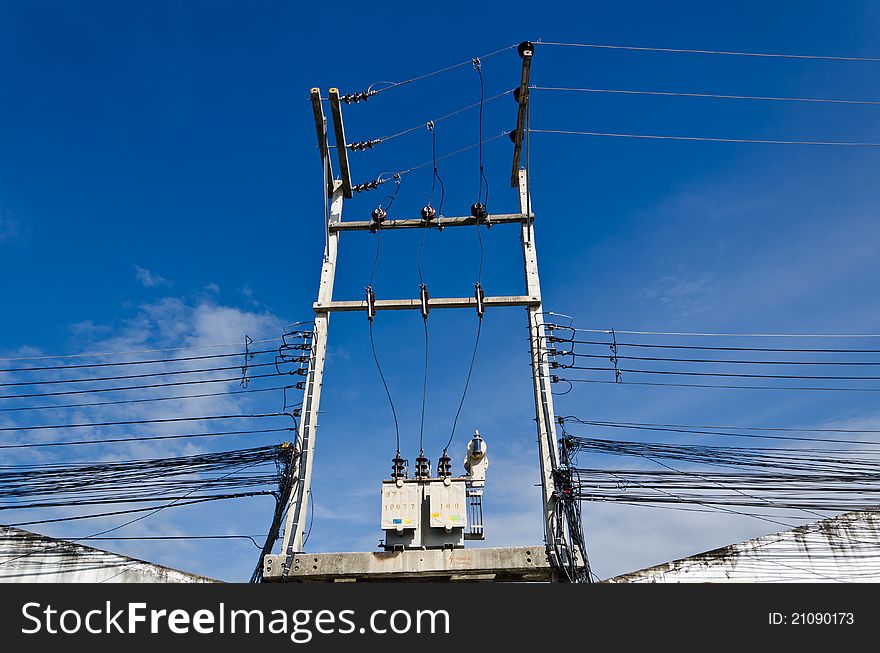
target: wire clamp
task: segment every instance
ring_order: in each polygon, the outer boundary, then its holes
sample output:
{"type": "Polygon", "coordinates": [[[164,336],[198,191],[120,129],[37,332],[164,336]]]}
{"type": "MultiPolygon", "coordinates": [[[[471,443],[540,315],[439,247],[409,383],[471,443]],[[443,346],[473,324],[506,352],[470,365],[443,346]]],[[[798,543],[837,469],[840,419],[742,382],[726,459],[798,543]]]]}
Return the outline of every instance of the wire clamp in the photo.
{"type": "Polygon", "coordinates": [[[618,348],[616,340],[616,335],[614,329],[610,329],[610,334],[612,337],[612,342],[610,346],[612,353],[610,360],[614,366],[615,378],[615,383],[622,383],[622,373],[619,367],[618,352],[618,348]]]}

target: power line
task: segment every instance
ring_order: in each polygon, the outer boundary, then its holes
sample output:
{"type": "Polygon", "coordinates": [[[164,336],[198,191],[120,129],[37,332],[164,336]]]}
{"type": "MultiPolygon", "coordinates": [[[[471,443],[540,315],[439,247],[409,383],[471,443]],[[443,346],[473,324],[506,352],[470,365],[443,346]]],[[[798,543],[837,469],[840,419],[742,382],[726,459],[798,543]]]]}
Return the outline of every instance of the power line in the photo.
{"type": "Polygon", "coordinates": [[[149,424],[160,423],[195,421],[237,419],[246,419],[287,416],[285,413],[263,413],[265,414],[224,415],[212,416],[168,418],[106,422],[64,424],[50,425],[0,427],[0,431],[14,431],[60,429],[81,428],[88,428],[104,426],[149,424]]]}
{"type": "Polygon", "coordinates": [[[822,55],[754,52],[675,48],[667,48],[606,44],[535,41],[540,45],[599,49],[622,50],[648,52],[682,53],[691,54],[735,56],[747,57],[793,59],[831,61],[868,62],[880,62],[880,58],[874,57],[840,56],[822,55]]]}
{"type": "Polygon", "coordinates": [[[852,105],[880,105],[880,101],[827,98],[785,97],[725,94],[711,93],[681,92],[620,89],[530,86],[532,90],[556,92],[574,92],[600,94],[612,94],[695,98],[748,100],[805,103],[821,103],[852,105]]]}
{"type": "Polygon", "coordinates": [[[592,379],[572,379],[559,377],[557,381],[564,381],[570,383],[588,383],[639,386],[668,387],[721,389],[777,390],[816,391],[861,392],[879,392],[880,388],[832,387],[783,386],[745,385],[721,384],[666,383],[635,381],[611,381],[592,379]]]}
{"type": "MultiPolygon", "coordinates": [[[[709,337],[739,337],[772,338],[880,338],[880,333],[864,334],[815,334],[793,333],[716,333],[637,331],[614,329],[614,334],[639,335],[680,336],[709,337]]],[[[590,329],[553,325],[557,328],[579,332],[611,334],[612,330],[604,329],[590,329]]]]}
{"type": "Polygon", "coordinates": [[[450,436],[443,450],[445,453],[453,441],[458,420],[464,404],[471,379],[481,334],[482,322],[482,317],[480,317],[478,323],[473,351],[460,402],[453,420],[450,436]]]}
{"type": "Polygon", "coordinates": [[[477,148],[481,146],[507,136],[507,132],[501,132],[498,135],[484,139],[477,143],[472,144],[438,157],[431,161],[427,161],[407,169],[400,171],[394,174],[401,176],[425,167],[430,166],[437,162],[477,148]]]}
{"type": "Polygon", "coordinates": [[[211,540],[238,539],[249,540],[258,549],[263,548],[256,541],[253,536],[243,535],[182,535],[166,536],[131,536],[109,537],[90,537],[78,538],[78,541],[173,541],[182,540],[186,541],[195,540],[211,540]]]}
{"type": "MultiPolygon", "coordinates": [[[[802,353],[880,353],[880,349],[853,349],[831,348],[781,348],[710,346],[679,345],[648,343],[638,343],[615,341],[618,347],[673,349],[679,349],[709,351],[730,351],[783,353],[787,352],[802,353]]],[[[600,345],[611,346],[611,342],[576,340],[552,336],[548,338],[548,342],[565,342],[575,344],[600,345]]]]}
{"type": "Polygon", "coordinates": [[[205,437],[217,437],[243,435],[260,435],[284,432],[294,432],[295,428],[283,428],[229,431],[202,433],[195,433],[152,436],[138,436],[127,438],[110,438],[86,440],[57,442],[47,442],[7,445],[0,445],[0,449],[39,448],[121,443],[132,442],[166,440],[200,438],[205,437]]]}
{"type": "MultiPolygon", "coordinates": [[[[119,366],[126,366],[163,363],[171,363],[210,359],[238,357],[245,355],[245,352],[235,352],[226,354],[216,354],[186,357],[116,362],[48,366],[10,368],[0,369],[0,372],[25,372],[46,371],[95,368],[119,366]]],[[[272,349],[250,352],[247,353],[255,355],[275,352],[278,350],[272,349]]]]}
{"type": "Polygon", "coordinates": [[[853,444],[869,447],[880,446],[880,442],[875,442],[834,438],[810,438],[793,436],[773,435],[759,435],[755,433],[802,432],[831,432],[875,434],[880,432],[867,430],[863,431],[858,430],[846,431],[842,430],[800,429],[741,427],[731,426],[727,427],[695,426],[671,424],[657,424],[634,422],[613,422],[586,420],[571,416],[566,416],[563,420],[571,420],[583,425],[617,429],[630,429],[638,431],[663,432],[690,435],[703,435],[723,437],[733,437],[749,439],[792,441],[839,444],[853,444]],[[735,430],[752,431],[752,433],[739,433],[735,430]]]}
{"type": "Polygon", "coordinates": [[[373,323],[371,319],[369,322],[369,334],[372,353],[378,371],[391,409],[395,427],[396,445],[398,454],[400,450],[400,437],[398,421],[395,408],[392,397],[383,372],[376,352],[373,334],[373,323]]]}
{"type": "MultiPolygon", "coordinates": [[[[620,360],[657,361],[688,363],[740,364],[761,365],[799,365],[822,366],[880,366],[880,361],[797,361],[714,359],[679,358],[669,357],[631,356],[618,354],[614,357],[620,360]]],[[[574,352],[565,352],[565,355],[570,355],[576,358],[593,358],[608,359],[608,354],[589,354],[574,352]]],[[[623,346],[617,342],[618,347],[623,346]]]]}
{"type": "MultiPolygon", "coordinates": [[[[826,375],[798,375],[764,374],[722,372],[708,372],[661,370],[629,369],[620,368],[619,372],[626,373],[661,375],[690,376],[709,377],[742,378],[805,380],[845,380],[868,381],[879,381],[880,377],[872,376],[826,375]]],[[[568,369],[594,371],[613,371],[609,368],[588,366],[565,365],[560,364],[560,368],[568,369]]]]}
{"type": "MultiPolygon", "coordinates": [[[[373,95],[401,86],[406,85],[450,71],[467,65],[472,63],[473,58],[465,61],[449,66],[399,82],[376,82],[370,85],[367,90],[368,94],[373,95]],[[388,84],[385,87],[378,89],[373,88],[379,84],[388,84]]],[[[477,58],[481,59],[485,59],[517,47],[514,43],[477,58]]]]}
{"type": "MultiPolygon", "coordinates": [[[[387,142],[391,140],[424,128],[426,122],[435,123],[439,122],[474,108],[480,106],[481,102],[476,102],[425,122],[423,122],[417,125],[381,138],[377,139],[382,142],[387,142]]],[[[510,89],[492,96],[484,100],[484,104],[513,93],[514,91],[510,89]]]]}
{"type": "Polygon", "coordinates": [[[123,405],[150,402],[190,399],[254,393],[259,393],[283,390],[292,386],[275,387],[229,391],[183,395],[165,397],[117,400],[113,401],[93,402],[66,404],[4,408],[0,408],[0,412],[32,411],[50,409],[63,409],[85,407],[94,407],[112,405],[123,405]]]}
{"type": "MultiPolygon", "coordinates": [[[[91,377],[71,379],[57,379],[0,383],[0,387],[15,387],[39,385],[48,385],[122,380],[191,374],[205,373],[241,369],[241,365],[179,370],[172,370],[126,375],[99,377],[91,377]]],[[[247,368],[274,366],[275,362],[265,363],[248,363],[247,368]]]]}
{"type": "MultiPolygon", "coordinates": [[[[0,399],[14,399],[88,394],[123,391],[138,390],[169,387],[174,386],[184,386],[217,383],[240,382],[241,377],[239,376],[225,378],[188,381],[182,381],[152,384],[147,384],[95,389],[62,391],[45,393],[33,393],[9,395],[0,395],[0,399]]],[[[251,379],[278,377],[278,373],[267,374],[250,376],[251,379]]]]}
{"type": "MultiPolygon", "coordinates": [[[[186,346],[171,348],[147,349],[124,351],[97,352],[74,354],[30,356],[8,357],[0,358],[1,361],[39,360],[60,359],[72,359],[88,357],[118,356],[138,354],[193,350],[222,347],[233,347],[240,348],[241,342],[235,343],[215,344],[186,346]]],[[[252,343],[257,344],[269,342],[277,342],[283,338],[278,338],[255,340],[252,343]]]]}
{"type": "Polygon", "coordinates": [[[708,137],[669,135],[657,135],[568,130],[548,129],[529,129],[534,133],[564,135],[573,135],[653,140],[690,141],[726,143],[788,145],[824,146],[870,148],[880,147],[879,142],[824,141],[757,139],[708,137]]]}

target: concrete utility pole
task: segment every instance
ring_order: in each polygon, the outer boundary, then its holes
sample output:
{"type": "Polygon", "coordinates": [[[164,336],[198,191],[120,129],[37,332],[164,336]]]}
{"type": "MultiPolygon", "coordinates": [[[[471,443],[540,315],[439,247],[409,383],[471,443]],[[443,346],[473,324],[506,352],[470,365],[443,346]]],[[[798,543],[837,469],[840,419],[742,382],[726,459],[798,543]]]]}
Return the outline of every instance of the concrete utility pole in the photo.
{"type": "Polygon", "coordinates": [[[580,553],[566,545],[566,524],[558,509],[554,475],[559,465],[553,402],[546,349],[534,225],[526,170],[521,169],[520,157],[528,121],[529,77],[533,45],[524,42],[518,49],[523,62],[521,80],[515,96],[518,104],[517,128],[510,136],[514,144],[512,184],[519,192],[519,214],[410,219],[342,221],[343,200],[353,195],[339,92],[334,87],[329,92],[341,178],[333,181],[326,125],[319,89],[312,89],[311,96],[328,200],[325,249],[317,300],[314,304],[315,318],[312,352],[304,391],[302,423],[297,447],[300,453],[290,496],[281,554],[264,557],[265,580],[383,580],[429,576],[449,579],[520,580],[553,580],[560,566],[580,559],[580,553]],[[500,307],[526,307],[529,327],[545,540],[544,546],[485,549],[406,550],[371,553],[303,554],[303,541],[309,497],[330,313],[344,311],[422,310],[425,315],[424,301],[429,309],[471,309],[479,312],[500,307]],[[333,300],[333,291],[340,237],[345,231],[386,231],[505,224],[519,224],[525,277],[525,293],[511,296],[487,296],[479,285],[474,295],[468,297],[356,300],[333,300]]]}

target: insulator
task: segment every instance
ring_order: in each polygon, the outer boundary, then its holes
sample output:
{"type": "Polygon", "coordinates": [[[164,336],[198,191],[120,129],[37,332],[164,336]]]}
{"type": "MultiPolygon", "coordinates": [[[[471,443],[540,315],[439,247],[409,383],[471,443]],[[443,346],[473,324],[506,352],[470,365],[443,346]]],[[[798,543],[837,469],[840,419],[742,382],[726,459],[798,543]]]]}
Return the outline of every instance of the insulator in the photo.
{"type": "Polygon", "coordinates": [[[371,216],[373,222],[377,224],[381,224],[385,219],[387,215],[386,211],[382,207],[378,207],[372,211],[371,216]]]}
{"type": "Polygon", "coordinates": [[[431,467],[429,459],[424,455],[424,451],[421,451],[419,455],[415,460],[415,477],[421,479],[426,479],[430,478],[431,472],[431,467]]]}
{"type": "Polygon", "coordinates": [[[363,151],[367,149],[372,149],[376,145],[381,143],[383,139],[369,139],[369,140],[351,143],[346,146],[349,149],[353,151],[363,151]]]}
{"type": "Polygon", "coordinates": [[[449,478],[452,474],[452,460],[445,450],[438,460],[438,477],[443,478],[449,478]]]}
{"type": "Polygon", "coordinates": [[[400,456],[399,451],[392,460],[392,471],[391,478],[394,480],[403,479],[407,477],[408,462],[400,456]]]}
{"type": "Polygon", "coordinates": [[[430,310],[429,301],[429,294],[426,286],[423,282],[420,287],[420,306],[421,312],[423,319],[427,320],[428,315],[430,310]]]}
{"type": "Polygon", "coordinates": [[[421,215],[422,219],[426,221],[430,221],[436,217],[436,209],[429,204],[421,209],[421,215]]]}
{"type": "Polygon", "coordinates": [[[551,375],[550,377],[551,383],[558,383],[560,380],[561,379],[557,376],[559,375],[551,375]]]}
{"type": "Polygon", "coordinates": [[[379,91],[371,90],[354,93],[347,93],[343,96],[340,99],[347,104],[355,103],[356,104],[362,100],[366,102],[371,96],[375,95],[379,91]]]}
{"type": "Polygon", "coordinates": [[[475,202],[471,207],[471,215],[479,220],[485,219],[489,214],[486,206],[480,202],[475,202]]]}
{"type": "Polygon", "coordinates": [[[515,87],[513,91],[513,96],[514,100],[518,103],[520,102],[521,94],[521,87],[515,87]]]}
{"type": "Polygon", "coordinates": [[[366,289],[366,295],[367,309],[368,319],[372,322],[375,316],[376,311],[375,304],[375,296],[372,289],[369,285],[366,289]]]}
{"type": "Polygon", "coordinates": [[[522,41],[518,46],[517,50],[520,57],[524,58],[526,52],[529,52],[529,54],[533,54],[535,49],[534,43],[529,41],[522,41]]]}
{"type": "Polygon", "coordinates": [[[373,189],[377,189],[382,182],[378,180],[371,180],[373,181],[357,184],[352,187],[353,192],[365,192],[373,189]]]}

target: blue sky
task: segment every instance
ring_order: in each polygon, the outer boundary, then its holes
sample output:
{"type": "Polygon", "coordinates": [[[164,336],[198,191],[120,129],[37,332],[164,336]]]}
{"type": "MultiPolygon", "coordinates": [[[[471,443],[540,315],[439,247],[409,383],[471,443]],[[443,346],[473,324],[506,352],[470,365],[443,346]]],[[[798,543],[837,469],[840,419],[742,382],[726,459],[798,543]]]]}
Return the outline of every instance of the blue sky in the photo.
{"type": "MultiPolygon", "coordinates": [[[[339,15],[286,2],[230,3],[0,2],[0,275],[5,319],[0,320],[0,357],[215,343],[276,336],[283,324],[311,318],[323,245],[321,179],[308,94],[312,86],[358,92],[376,81],[405,79],[528,39],[746,51],[879,56],[877,3],[744,2],[722,7],[693,2],[555,3],[551,10],[517,2],[437,5],[339,3],[339,15]]],[[[532,138],[532,193],[545,303],[587,328],[862,333],[880,330],[876,149],[622,140],[534,134],[532,138]]],[[[364,315],[334,315],[316,467],[313,550],[371,550],[379,538],[377,490],[393,452],[393,426],[370,354],[364,315]]],[[[713,93],[878,99],[880,64],[758,59],[537,47],[532,80],[537,85],[664,90],[713,93]]],[[[534,92],[532,128],[741,138],[880,142],[878,107],[560,94],[534,92]]],[[[525,318],[519,308],[489,314],[454,454],[458,466],[468,432],[479,427],[493,455],[487,494],[489,545],[532,544],[541,540],[525,318]]],[[[696,423],[873,424],[880,421],[869,396],[598,386],[579,388],[559,401],[557,412],[595,419],[696,423]]],[[[597,574],[607,576],[766,532],[769,524],[726,516],[669,515],[636,508],[586,506],[585,525],[597,574]]],[[[467,66],[345,108],[349,141],[395,133],[479,100],[477,73],[467,66]]],[[[446,438],[463,383],[476,321],[472,313],[431,313],[431,375],[426,437],[432,460],[446,438]]],[[[398,408],[406,456],[415,458],[423,355],[420,316],[393,313],[376,318],[377,345],[398,408]]],[[[480,255],[473,230],[449,230],[426,237],[424,269],[431,295],[471,294],[480,255]]],[[[114,544],[121,551],[229,580],[247,577],[256,551],[229,545],[152,543],[114,544]]],[[[261,532],[272,508],[264,504],[162,516],[154,532],[261,532]]],[[[385,234],[375,290],[383,298],[417,296],[416,234],[385,234]]],[[[431,160],[430,135],[421,129],[351,159],[356,182],[431,160]]],[[[522,282],[516,230],[499,226],[486,233],[485,288],[491,294],[519,293],[522,282]]],[[[355,233],[343,239],[336,298],[360,300],[373,260],[375,236],[355,233]]],[[[465,215],[478,190],[476,150],[441,162],[446,215],[465,215]]],[[[491,212],[516,211],[516,195],[509,187],[511,147],[506,137],[484,146],[491,212]]],[[[470,111],[437,124],[437,149],[442,154],[477,141],[477,113],[470,111]]],[[[512,49],[482,62],[487,97],[517,84],[520,61],[512,49]]],[[[405,176],[392,213],[414,217],[430,192],[430,167],[405,176]]],[[[516,105],[506,96],[486,105],[484,137],[512,129],[516,105]]],[[[185,412],[243,406],[259,411],[280,407],[280,396],[161,408],[185,412]]],[[[383,196],[374,191],[346,203],[342,218],[364,219],[383,196]]],[[[227,439],[214,450],[273,441],[227,439]]],[[[122,455],[90,446],[83,459],[122,455]]],[[[40,423],[44,416],[18,417],[3,424],[40,423]]],[[[194,450],[141,448],[143,456],[194,450]]]]}

